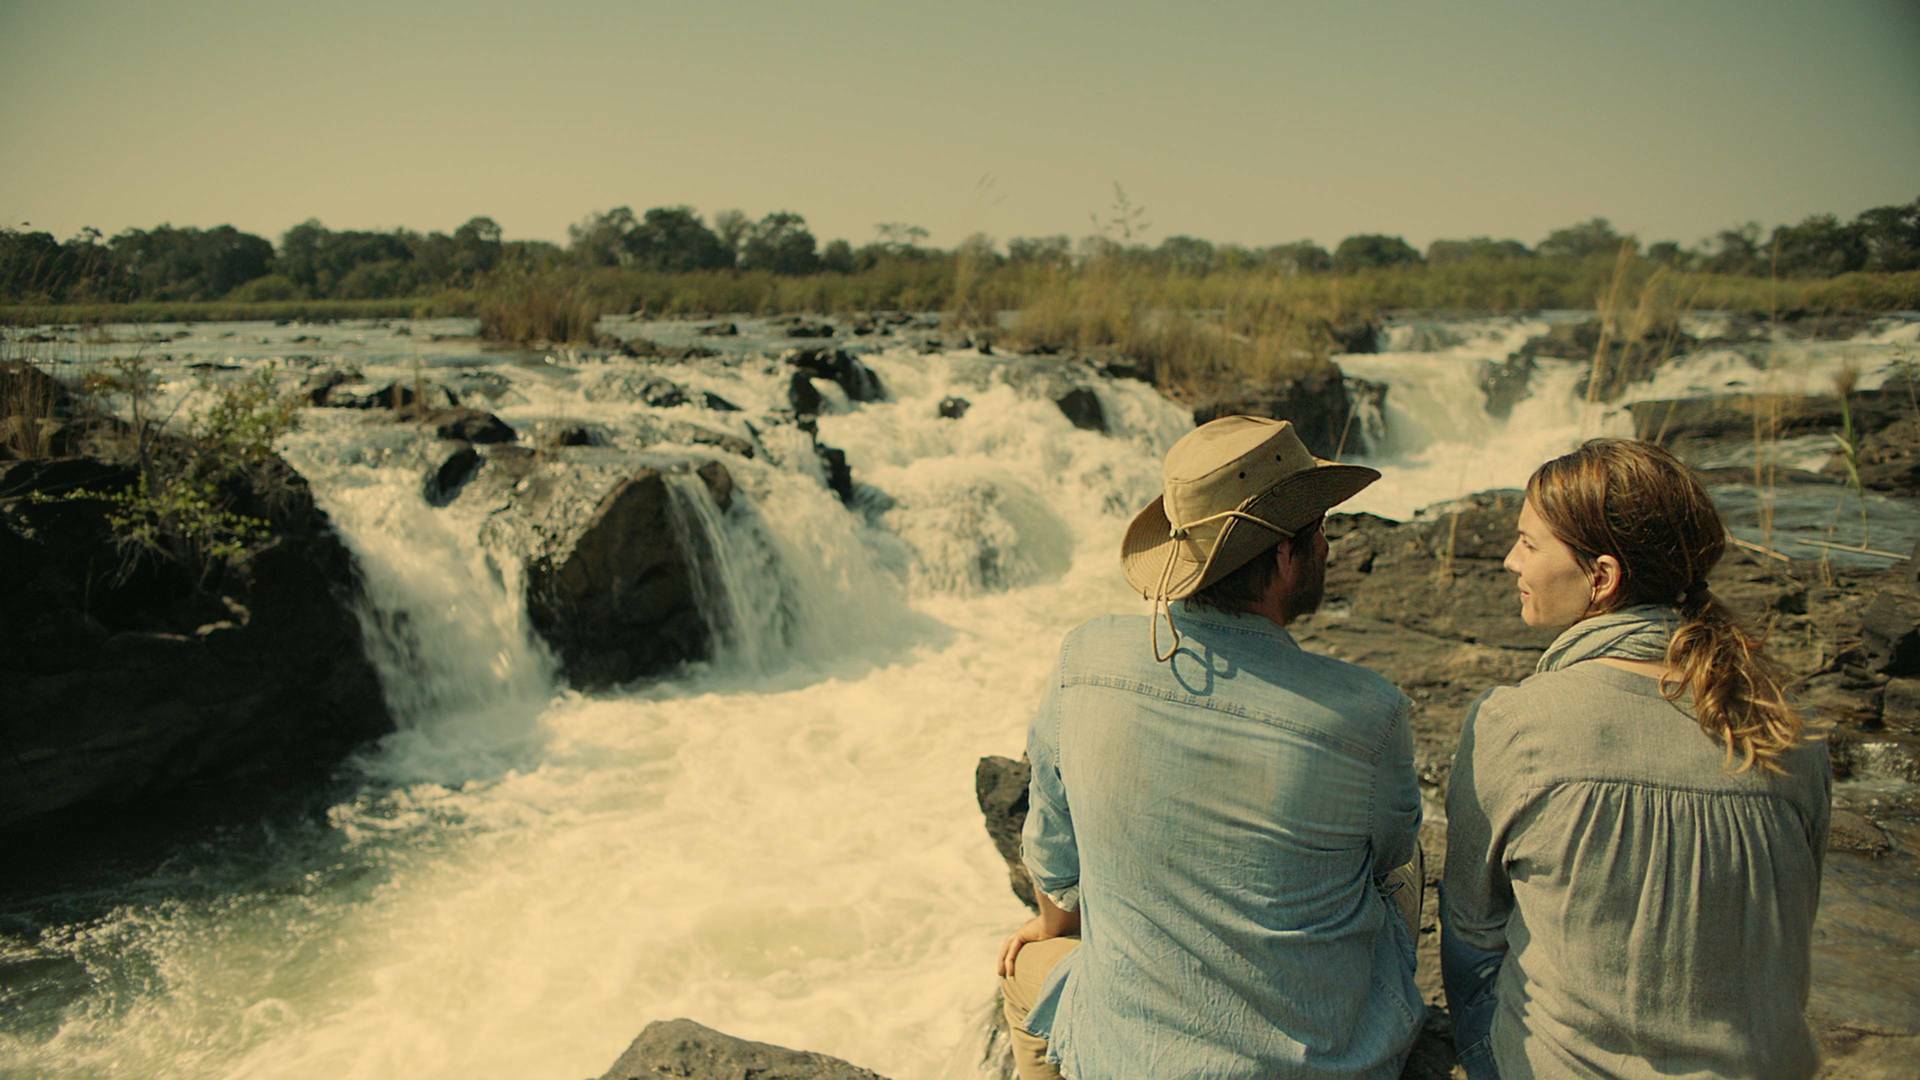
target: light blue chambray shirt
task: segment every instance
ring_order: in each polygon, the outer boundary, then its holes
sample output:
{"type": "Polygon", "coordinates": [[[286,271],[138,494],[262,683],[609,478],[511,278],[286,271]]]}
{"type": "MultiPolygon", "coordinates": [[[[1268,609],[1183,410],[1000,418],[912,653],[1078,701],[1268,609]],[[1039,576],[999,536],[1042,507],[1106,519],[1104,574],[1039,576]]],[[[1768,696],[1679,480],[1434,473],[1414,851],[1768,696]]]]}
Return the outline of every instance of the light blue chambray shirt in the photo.
{"type": "Polygon", "coordinates": [[[1367,669],[1302,650],[1287,632],[1260,616],[1223,614],[1176,602],[1172,610],[1183,641],[1172,663],[1155,662],[1145,617],[1099,618],[1069,633],[1029,737],[1030,805],[1023,836],[1024,862],[1041,890],[1082,915],[1082,943],[1051,972],[1027,1021],[1070,1077],[1398,1077],[1425,1009],[1413,979],[1414,945],[1375,880],[1412,856],[1421,814],[1405,696],[1367,669]]]}

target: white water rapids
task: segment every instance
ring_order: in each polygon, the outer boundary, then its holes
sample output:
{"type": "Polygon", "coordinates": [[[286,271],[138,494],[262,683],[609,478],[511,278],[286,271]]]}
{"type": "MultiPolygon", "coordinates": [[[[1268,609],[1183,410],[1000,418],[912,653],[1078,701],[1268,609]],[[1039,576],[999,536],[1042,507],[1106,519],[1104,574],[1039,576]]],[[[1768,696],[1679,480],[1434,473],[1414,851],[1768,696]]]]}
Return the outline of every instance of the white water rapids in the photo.
{"type": "MultiPolygon", "coordinates": [[[[587,696],[560,688],[552,659],[530,633],[513,567],[477,542],[486,506],[428,507],[419,483],[430,456],[417,433],[342,410],[310,410],[285,447],[354,552],[368,586],[367,636],[400,729],[356,758],[350,791],[318,824],[208,845],[170,860],[95,917],[0,923],[0,974],[49,965],[72,972],[58,992],[1,994],[0,1073],[10,1076],[575,1077],[599,1075],[648,1021],[685,1016],[739,1036],[830,1053],[896,1078],[975,1076],[997,942],[1024,916],[974,806],[973,769],[980,755],[1020,753],[1027,721],[1062,632],[1093,614],[1140,608],[1116,570],[1119,530],[1158,490],[1160,457],[1192,417],[1138,382],[1100,387],[1112,435],[1075,430],[1049,401],[1020,394],[973,353],[921,356],[895,349],[865,356],[889,390],[887,402],[837,406],[820,420],[820,440],[845,450],[856,481],[885,494],[849,513],[821,483],[805,449],[764,431],[772,461],[726,459],[741,490],[735,512],[718,516],[696,484],[679,488],[683,527],[719,541],[706,595],[725,612],[716,660],[640,689],[587,696]],[[936,417],[947,395],[971,399],[963,419],[936,417]]],[[[1623,415],[1575,399],[1575,365],[1545,367],[1509,420],[1486,415],[1476,377],[1543,325],[1493,319],[1456,324],[1461,345],[1341,359],[1350,374],[1388,383],[1388,440],[1368,457],[1388,475],[1352,506],[1394,517],[1469,491],[1520,484],[1537,463],[1591,435],[1622,432],[1623,415]]],[[[611,366],[489,363],[513,383],[494,411],[520,431],[551,417],[623,428],[641,407],[606,390],[620,375],[611,366]]],[[[665,412],[732,428],[783,402],[785,381],[770,367],[687,364],[652,370],[741,404],[744,413],[665,412]]],[[[1907,344],[1896,336],[1796,361],[1792,377],[1818,380],[1817,365],[1861,364],[1868,386],[1907,344]]],[[[1676,365],[1662,380],[1750,378],[1703,356],[1676,365]]],[[[404,361],[368,354],[368,378],[406,377],[404,361]]],[[[183,348],[233,356],[208,327],[183,348]]]]}

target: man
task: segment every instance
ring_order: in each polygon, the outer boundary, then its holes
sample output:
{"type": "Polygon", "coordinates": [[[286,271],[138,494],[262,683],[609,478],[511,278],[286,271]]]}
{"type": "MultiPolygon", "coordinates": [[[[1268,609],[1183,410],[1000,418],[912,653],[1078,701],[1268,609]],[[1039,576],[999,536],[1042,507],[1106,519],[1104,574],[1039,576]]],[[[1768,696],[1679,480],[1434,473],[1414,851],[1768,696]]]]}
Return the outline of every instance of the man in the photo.
{"type": "Polygon", "coordinates": [[[1021,1077],[1397,1077],[1425,1010],[1413,980],[1413,920],[1418,908],[1417,832],[1420,814],[1405,696],[1366,669],[1302,650],[1284,628],[1320,604],[1327,553],[1323,515],[1379,477],[1373,469],[1316,460],[1287,422],[1234,415],[1205,424],[1178,441],[1166,457],[1163,494],[1135,518],[1121,547],[1125,576],[1156,606],[1147,626],[1136,616],[1097,619],[1068,633],[1028,741],[1032,775],[1022,854],[1041,895],[1041,914],[1007,940],[1000,955],[1004,994],[1021,1077]],[[1161,647],[1162,604],[1171,642],[1161,647]]]}

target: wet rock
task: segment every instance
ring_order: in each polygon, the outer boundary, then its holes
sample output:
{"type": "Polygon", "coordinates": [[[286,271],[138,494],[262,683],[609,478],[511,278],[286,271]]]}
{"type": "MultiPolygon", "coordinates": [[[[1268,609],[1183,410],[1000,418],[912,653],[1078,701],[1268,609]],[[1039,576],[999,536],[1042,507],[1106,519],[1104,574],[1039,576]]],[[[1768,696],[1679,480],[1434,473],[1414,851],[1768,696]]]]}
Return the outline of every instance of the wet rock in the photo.
{"type": "Polygon", "coordinates": [[[787,337],[796,338],[825,338],[834,336],[834,330],[832,326],[823,322],[815,322],[803,320],[795,320],[784,325],[784,332],[787,337]]]}
{"type": "Polygon", "coordinates": [[[710,392],[701,392],[702,405],[711,410],[729,412],[738,412],[741,408],[724,398],[710,392]]]}
{"type": "Polygon", "coordinates": [[[744,458],[754,458],[756,450],[755,444],[747,438],[686,422],[670,422],[660,429],[660,438],[681,445],[696,445],[713,447],[744,458]]]}
{"type": "Polygon", "coordinates": [[[1379,351],[1381,328],[1377,320],[1368,315],[1353,315],[1339,320],[1323,321],[1322,327],[1326,335],[1332,342],[1335,352],[1349,354],[1373,354],[1379,351]]]}
{"type": "Polygon", "coordinates": [[[799,1051],[730,1036],[685,1018],[650,1023],[599,1080],[654,1080],[659,1077],[678,1077],[696,1080],[881,1080],[879,1075],[837,1058],[814,1052],[799,1051]]]}
{"type": "Polygon", "coordinates": [[[360,381],[363,376],[355,369],[325,368],[308,374],[301,384],[301,392],[310,405],[325,406],[331,404],[330,397],[337,388],[360,381]]]}
{"type": "Polygon", "coordinates": [[[353,393],[343,386],[336,386],[327,393],[324,400],[316,403],[329,407],[391,410],[410,414],[425,411],[429,412],[459,407],[459,400],[451,390],[432,382],[406,383],[395,381],[366,394],[353,393]]]}
{"type": "Polygon", "coordinates": [[[1897,677],[1890,680],[1882,690],[1880,722],[1886,729],[1909,734],[1920,733],[1920,678],[1897,677]]]}
{"type": "Polygon", "coordinates": [[[970,401],[965,398],[954,396],[949,396],[942,399],[938,405],[937,414],[942,419],[961,419],[971,407],[970,401]]]}
{"type": "Polygon", "coordinates": [[[140,806],[201,793],[213,801],[320,780],[348,750],[393,728],[377,676],[365,654],[357,611],[359,585],[350,557],[300,476],[276,458],[250,477],[230,480],[226,492],[234,512],[268,520],[270,539],[249,545],[238,557],[203,562],[191,556],[131,556],[107,519],[115,507],[104,499],[65,497],[78,488],[112,492],[133,483],[132,469],[85,459],[0,463],[0,684],[7,687],[7,704],[0,712],[0,834],[28,829],[38,822],[110,822],[140,806]]]}
{"type": "Polygon", "coordinates": [[[581,423],[566,423],[562,424],[542,423],[536,426],[536,442],[546,446],[563,447],[603,447],[611,445],[611,439],[604,426],[581,423]]]}
{"type": "Polygon", "coordinates": [[[856,402],[871,402],[885,400],[884,389],[877,376],[864,364],[844,350],[829,348],[808,348],[791,351],[785,358],[786,362],[812,378],[823,379],[836,383],[846,393],[849,400],[856,402]]]}
{"type": "Polygon", "coordinates": [[[648,376],[635,389],[635,396],[644,404],[657,408],[671,408],[687,404],[689,399],[684,388],[668,379],[656,376],[648,376]]]}
{"type": "Polygon", "coordinates": [[[1836,808],[1831,812],[1828,842],[1828,851],[1843,851],[1877,857],[1891,852],[1891,843],[1885,832],[1867,817],[1851,810],[1836,808]]]}
{"type": "Polygon", "coordinates": [[[450,504],[482,465],[482,458],[471,444],[463,444],[448,455],[428,476],[425,482],[423,493],[426,500],[431,506],[442,507],[450,504]]]}
{"type": "Polygon", "coordinates": [[[492,413],[465,407],[440,411],[430,417],[438,438],[477,444],[510,443],[517,440],[517,433],[492,413]]]}
{"type": "Polygon", "coordinates": [[[827,485],[836,495],[843,505],[851,505],[854,498],[854,486],[851,473],[844,450],[816,442],[816,451],[819,456],[826,474],[827,485]]]}
{"type": "Polygon", "coordinates": [[[975,783],[977,804],[985,817],[987,830],[997,852],[1007,864],[1010,884],[1014,895],[1031,909],[1038,911],[1033,882],[1021,859],[1021,830],[1028,810],[1030,766],[1026,761],[996,756],[980,758],[976,768],[975,783]]]}
{"type": "MultiPolygon", "coordinates": [[[[1550,358],[1591,362],[1599,356],[1601,384],[1597,396],[1604,401],[1614,401],[1633,383],[1645,380],[1668,357],[1694,351],[1700,343],[1676,325],[1656,326],[1636,339],[1624,340],[1618,333],[1607,333],[1601,320],[1596,318],[1579,323],[1555,325],[1546,334],[1530,339],[1510,358],[1550,358]]],[[[1592,377],[1591,372],[1576,389],[1580,395],[1588,393],[1585,380],[1592,377]]]]}
{"type": "MultiPolygon", "coordinates": [[[[1920,415],[1903,416],[1884,427],[1859,437],[1856,465],[1861,485],[1869,490],[1920,496],[1920,415]]],[[[1823,468],[1824,472],[1837,478],[1850,479],[1843,455],[1836,452],[1834,459],[1823,468]]]]}
{"type": "Polygon", "coordinates": [[[1860,617],[1862,640],[1871,668],[1890,676],[1920,676],[1920,596],[1906,590],[1889,589],[1880,593],[1869,602],[1860,617]]]}
{"type": "Polygon", "coordinates": [[[1529,396],[1531,378],[1538,365],[1532,357],[1515,355],[1502,362],[1488,362],[1478,382],[1486,402],[1486,410],[1490,415],[1504,419],[1510,415],[1515,404],[1529,396]]]}
{"type": "Polygon", "coordinates": [[[824,402],[822,395],[813,385],[811,377],[804,371],[794,371],[790,379],[787,398],[792,411],[798,416],[814,416],[819,413],[824,402]]]}
{"type": "MultiPolygon", "coordinates": [[[[1343,451],[1353,453],[1365,451],[1366,433],[1358,422],[1351,389],[1337,368],[1328,372],[1280,381],[1259,390],[1237,392],[1207,401],[1193,410],[1196,426],[1227,415],[1251,415],[1290,420],[1311,452],[1330,459],[1343,451]]],[[[1370,383],[1368,393],[1383,405],[1387,388],[1370,383]]]]}
{"type": "Polygon", "coordinates": [[[1104,411],[1098,396],[1090,387],[1074,387],[1055,399],[1055,403],[1075,428],[1105,433],[1107,429],[1104,411]]]}
{"type": "Polygon", "coordinates": [[[731,474],[724,465],[717,461],[709,461],[699,466],[695,471],[712,496],[716,505],[723,512],[732,508],[735,485],[731,474]]]}
{"type": "Polygon", "coordinates": [[[490,371],[473,371],[463,373],[454,378],[452,388],[462,399],[476,396],[491,402],[502,402],[512,391],[512,384],[508,377],[498,372],[490,371]]]}
{"type": "MultiPolygon", "coordinates": [[[[665,472],[650,466],[615,484],[582,521],[563,500],[553,500],[551,486],[530,487],[520,511],[535,519],[529,533],[533,550],[527,562],[527,611],[532,626],[554,649],[571,684],[580,689],[602,689],[663,672],[681,663],[706,657],[711,650],[711,634],[697,604],[696,574],[707,552],[688,548],[675,524],[677,514],[665,472]]],[[[723,469],[700,473],[711,491],[723,469]]]]}
{"type": "Polygon", "coordinates": [[[698,328],[697,333],[703,336],[737,336],[739,332],[737,325],[732,322],[724,322],[704,325],[698,328]]]}

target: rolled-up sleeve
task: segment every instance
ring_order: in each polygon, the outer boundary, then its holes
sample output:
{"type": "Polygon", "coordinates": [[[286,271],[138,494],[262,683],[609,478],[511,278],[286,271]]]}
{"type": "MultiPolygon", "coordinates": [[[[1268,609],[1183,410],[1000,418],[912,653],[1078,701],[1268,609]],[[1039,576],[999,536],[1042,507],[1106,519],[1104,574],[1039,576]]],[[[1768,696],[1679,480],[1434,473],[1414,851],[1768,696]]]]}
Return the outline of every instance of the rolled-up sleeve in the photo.
{"type": "Polygon", "coordinates": [[[1422,804],[1414,765],[1410,718],[1411,703],[1403,696],[1395,712],[1384,750],[1376,766],[1374,781],[1374,811],[1371,840],[1375,854],[1375,873],[1384,875],[1412,859],[1422,816],[1422,804]]]}
{"type": "Polygon", "coordinates": [[[1058,713],[1060,678],[1056,667],[1039,710],[1029,729],[1028,752],[1031,769],[1029,785],[1029,807],[1022,834],[1023,863],[1038,888],[1065,912],[1079,910],[1079,855],[1062,775],[1059,768],[1058,713]]]}
{"type": "Polygon", "coordinates": [[[1515,902],[1505,860],[1506,837],[1513,810],[1501,793],[1514,779],[1491,759],[1506,739],[1498,732],[1487,729],[1500,726],[1490,705],[1491,693],[1474,702],[1465,720],[1450,779],[1447,800],[1447,853],[1442,892],[1442,921],[1446,928],[1466,944],[1484,951],[1503,952],[1507,949],[1506,927],[1515,902]]]}

